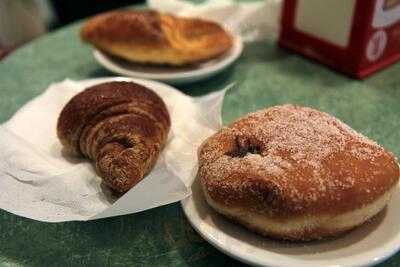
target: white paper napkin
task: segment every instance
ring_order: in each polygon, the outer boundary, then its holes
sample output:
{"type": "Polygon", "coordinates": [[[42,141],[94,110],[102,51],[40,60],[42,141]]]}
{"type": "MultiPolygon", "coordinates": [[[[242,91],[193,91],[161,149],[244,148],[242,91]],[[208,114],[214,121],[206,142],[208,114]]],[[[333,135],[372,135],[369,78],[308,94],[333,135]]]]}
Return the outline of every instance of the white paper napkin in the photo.
{"type": "Polygon", "coordinates": [[[181,200],[191,194],[190,186],[196,174],[197,148],[204,139],[221,127],[221,109],[225,90],[213,93],[197,98],[190,97],[171,87],[157,82],[125,78],[108,78],[79,81],[68,80],[53,84],[43,93],[26,104],[5,124],[0,125],[0,208],[21,216],[48,222],[56,222],[76,220],[89,220],[133,213],[181,200]],[[95,173],[92,163],[84,159],[71,157],[63,153],[62,147],[56,135],[56,124],[59,113],[71,97],[89,86],[111,80],[132,80],[155,91],[166,102],[172,121],[172,125],[168,143],[160,156],[156,165],[149,175],[127,193],[118,199],[112,196],[108,188],[101,184],[101,180],[95,173]]]}
{"type": "Polygon", "coordinates": [[[248,42],[265,39],[265,38],[272,39],[276,38],[279,28],[280,11],[282,0],[268,0],[249,2],[240,2],[232,0],[208,0],[198,4],[192,3],[182,0],[147,0],[148,6],[153,9],[182,16],[189,16],[199,17],[215,21],[223,25],[232,32],[241,36],[244,41],[248,42]]]}

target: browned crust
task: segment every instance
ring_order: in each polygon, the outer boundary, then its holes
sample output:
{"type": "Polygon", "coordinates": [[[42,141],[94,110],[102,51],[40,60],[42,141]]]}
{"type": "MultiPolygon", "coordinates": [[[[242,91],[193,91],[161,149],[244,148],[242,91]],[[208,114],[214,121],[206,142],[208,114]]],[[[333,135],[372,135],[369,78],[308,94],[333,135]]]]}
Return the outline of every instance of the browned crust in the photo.
{"type": "Polygon", "coordinates": [[[58,119],[57,130],[58,137],[63,144],[69,150],[79,154],[80,150],[78,142],[84,126],[92,120],[102,114],[106,113],[106,117],[125,112],[131,102],[151,102],[152,113],[159,119],[163,118],[166,125],[170,125],[170,119],[165,105],[161,98],[152,91],[138,84],[130,82],[107,82],[90,87],[73,97],[63,109],[58,119]],[[122,110],[115,113],[111,112],[119,105],[122,105],[122,110]]]}
{"type": "Polygon", "coordinates": [[[233,39],[221,26],[216,23],[207,20],[196,18],[182,18],[166,14],[161,15],[162,27],[171,47],[178,52],[187,57],[192,57],[188,59],[192,62],[202,61],[216,57],[228,51],[233,46],[233,39]]]}
{"type": "Polygon", "coordinates": [[[159,13],[154,11],[135,11],[131,10],[129,11],[114,11],[100,14],[95,16],[87,21],[82,28],[80,34],[82,39],[88,42],[94,42],[102,40],[107,40],[115,42],[126,42],[152,46],[155,45],[166,44],[167,41],[161,27],[161,23],[159,13]]]}
{"type": "Polygon", "coordinates": [[[199,174],[200,180],[208,194],[215,202],[228,207],[239,207],[277,219],[285,220],[292,217],[307,215],[330,214],[334,215],[357,209],[376,200],[395,185],[398,181],[399,169],[397,162],[393,155],[365,137],[357,133],[346,125],[329,115],[309,108],[289,105],[283,105],[247,115],[218,132],[205,141],[199,151],[199,174]],[[239,154],[258,149],[259,156],[239,154]],[[266,158],[270,159],[278,158],[278,167],[266,161],[266,158]],[[321,124],[326,124],[326,129],[319,129],[321,124]],[[318,156],[319,151],[326,156],[318,156]],[[303,158],[297,159],[301,154],[303,158]],[[276,167],[280,168],[278,173],[276,167]]]}
{"type": "Polygon", "coordinates": [[[114,11],[98,15],[90,19],[83,27],[81,31],[81,39],[110,54],[129,60],[149,63],[178,65],[183,64],[190,64],[214,58],[226,52],[232,47],[233,41],[231,36],[219,25],[213,22],[201,19],[193,18],[182,18],[168,14],[161,14],[155,11],[143,11],[128,10],[124,11],[114,11]]]}
{"type": "Polygon", "coordinates": [[[64,147],[70,152],[88,157],[96,162],[96,169],[107,185],[119,192],[125,192],[137,183],[149,172],[156,162],[158,156],[166,142],[170,125],[170,118],[165,104],[157,94],[143,86],[130,82],[109,82],[93,86],[74,96],[63,109],[58,119],[57,128],[57,135],[64,147]]]}

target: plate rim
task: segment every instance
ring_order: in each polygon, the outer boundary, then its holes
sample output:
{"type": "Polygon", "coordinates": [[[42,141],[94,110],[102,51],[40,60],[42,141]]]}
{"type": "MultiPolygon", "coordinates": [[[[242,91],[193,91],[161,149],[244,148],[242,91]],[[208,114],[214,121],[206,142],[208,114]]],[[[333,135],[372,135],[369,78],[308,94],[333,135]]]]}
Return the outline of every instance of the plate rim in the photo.
{"type": "MultiPolygon", "coordinates": [[[[255,266],[293,267],[308,267],[312,264],[318,264],[321,262],[313,262],[305,260],[299,260],[295,258],[290,259],[291,262],[271,259],[280,253],[272,253],[266,250],[264,259],[267,259],[264,261],[260,261],[255,258],[245,254],[239,249],[232,248],[228,249],[218,238],[215,238],[208,232],[199,227],[199,222],[203,220],[198,216],[197,212],[189,208],[190,201],[194,201],[193,194],[180,201],[180,204],[184,213],[190,224],[201,237],[218,250],[227,255],[241,262],[255,266]],[[195,219],[192,215],[199,217],[195,219]]],[[[380,247],[374,250],[374,255],[368,257],[368,251],[357,255],[358,260],[355,262],[350,262],[347,264],[337,264],[323,265],[327,267],[354,267],[373,266],[381,263],[400,251],[400,229],[399,234],[394,238],[380,247]]],[[[215,228],[215,230],[222,234],[231,238],[234,238],[234,236],[227,234],[219,228],[215,228]]],[[[400,195],[400,182],[396,187],[396,193],[400,195]]],[[[216,213],[210,206],[211,211],[216,213]]],[[[249,230],[243,229],[245,231],[249,230]]]]}
{"type": "Polygon", "coordinates": [[[150,79],[154,80],[171,82],[172,81],[187,79],[193,80],[197,80],[198,78],[207,77],[213,74],[215,74],[231,65],[239,58],[242,53],[244,48],[244,44],[242,38],[238,35],[231,34],[234,40],[233,45],[231,49],[227,55],[223,55],[224,58],[220,60],[216,63],[206,67],[193,70],[186,70],[181,72],[171,73],[150,73],[138,71],[134,71],[126,69],[114,62],[109,60],[104,54],[104,53],[97,49],[92,49],[93,56],[99,64],[111,72],[130,77],[134,78],[143,79],[150,79]]]}

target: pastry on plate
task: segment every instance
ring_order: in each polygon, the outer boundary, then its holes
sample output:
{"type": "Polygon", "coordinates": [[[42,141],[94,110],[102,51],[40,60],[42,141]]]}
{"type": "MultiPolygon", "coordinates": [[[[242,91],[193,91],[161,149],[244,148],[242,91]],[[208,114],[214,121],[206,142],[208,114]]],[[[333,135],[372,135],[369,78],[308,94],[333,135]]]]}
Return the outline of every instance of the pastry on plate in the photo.
{"type": "Polygon", "coordinates": [[[81,38],[86,42],[107,53],[133,62],[155,64],[182,65],[191,64],[215,58],[225,53],[231,48],[233,43],[232,36],[219,25],[213,22],[197,18],[185,18],[155,11],[124,10],[126,11],[114,11],[97,15],[86,22],[81,31],[81,38]]]}
{"type": "Polygon", "coordinates": [[[168,111],[163,101],[156,93],[145,87],[132,82],[107,82],[90,87],[75,96],[66,104],[58,118],[57,133],[59,139],[68,152],[89,158],[95,162],[96,169],[103,181],[116,192],[123,193],[127,191],[144,178],[146,174],[150,172],[166,142],[170,126],[170,119],[168,111]]]}
{"type": "Polygon", "coordinates": [[[332,116],[310,108],[291,105],[281,105],[246,115],[207,139],[199,149],[199,169],[198,174],[206,200],[216,211],[256,232],[266,236],[282,239],[305,241],[339,235],[363,223],[381,211],[388,202],[397,185],[399,177],[399,167],[394,155],[332,116]]]}

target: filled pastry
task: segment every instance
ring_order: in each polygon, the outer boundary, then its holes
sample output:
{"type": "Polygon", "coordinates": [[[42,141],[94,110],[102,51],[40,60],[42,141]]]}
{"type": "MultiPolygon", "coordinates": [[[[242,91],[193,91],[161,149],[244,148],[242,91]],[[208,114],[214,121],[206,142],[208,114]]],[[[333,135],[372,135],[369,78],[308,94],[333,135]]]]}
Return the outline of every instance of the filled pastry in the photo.
{"type": "Polygon", "coordinates": [[[270,108],[246,115],[218,132],[206,140],[199,150],[199,169],[198,174],[207,202],[218,212],[260,234],[274,238],[305,241],[335,236],[362,224],[382,210],[388,202],[398,182],[399,176],[399,167],[394,155],[329,114],[305,107],[284,105],[270,108]]]}
{"type": "Polygon", "coordinates": [[[133,62],[153,64],[183,65],[195,63],[212,59],[221,55],[228,51],[232,46],[233,41],[232,36],[216,23],[198,18],[185,18],[154,11],[141,11],[127,10],[125,11],[115,11],[98,15],[86,22],[81,31],[81,38],[86,42],[107,53],[133,62]]]}

